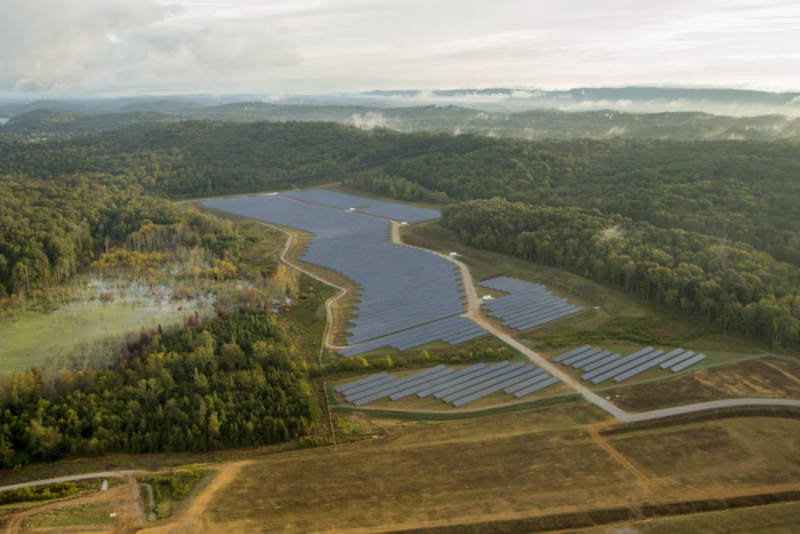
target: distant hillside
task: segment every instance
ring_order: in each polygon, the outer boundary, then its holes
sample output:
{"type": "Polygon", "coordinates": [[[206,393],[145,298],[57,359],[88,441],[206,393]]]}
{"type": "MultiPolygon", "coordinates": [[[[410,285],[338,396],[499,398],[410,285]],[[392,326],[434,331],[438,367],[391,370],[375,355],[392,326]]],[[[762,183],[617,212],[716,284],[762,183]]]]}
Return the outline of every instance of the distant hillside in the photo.
{"type": "Polygon", "coordinates": [[[133,124],[200,119],[227,122],[253,122],[320,121],[354,125],[363,129],[386,128],[402,132],[471,133],[490,136],[513,137],[535,140],[551,138],[628,138],[698,140],[731,140],[742,139],[765,140],[800,140],[800,119],[776,115],[749,117],[731,117],[692,112],[645,114],[604,110],[580,112],[565,112],[554,110],[534,110],[512,113],[486,111],[449,105],[384,108],[351,105],[294,105],[259,102],[244,102],[205,107],[197,103],[172,100],[136,103],[123,108],[124,112],[97,112],[85,113],[57,110],[37,110],[13,117],[8,124],[0,128],[0,133],[11,133],[39,137],[51,137],[99,133],[133,124]]]}
{"type": "Polygon", "coordinates": [[[39,137],[57,137],[92,134],[113,130],[132,125],[159,122],[172,122],[186,119],[176,115],[148,112],[120,113],[81,113],[57,110],[36,110],[12,118],[4,125],[0,127],[0,133],[8,133],[39,137]]]}
{"type": "Polygon", "coordinates": [[[438,90],[429,91],[417,90],[381,90],[362,93],[362,97],[370,98],[396,106],[426,103],[448,103],[492,110],[555,109],[565,111],[580,111],[606,109],[635,112],[649,112],[693,111],[735,116],[749,116],[769,114],[800,116],[800,93],[794,92],[777,93],[750,90],[647,87],[623,87],[619,88],[579,88],[553,91],[501,88],[438,90]]]}

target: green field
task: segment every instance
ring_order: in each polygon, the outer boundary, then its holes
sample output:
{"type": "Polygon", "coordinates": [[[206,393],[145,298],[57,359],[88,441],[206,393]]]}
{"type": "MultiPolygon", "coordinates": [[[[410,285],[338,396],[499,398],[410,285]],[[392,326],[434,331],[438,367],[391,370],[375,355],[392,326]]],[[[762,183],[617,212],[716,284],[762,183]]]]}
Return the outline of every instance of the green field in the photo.
{"type": "Polygon", "coordinates": [[[99,300],[88,300],[68,305],[50,313],[34,312],[19,312],[16,321],[6,320],[0,321],[0,373],[26,370],[33,366],[58,366],[74,362],[80,366],[102,351],[113,357],[125,340],[138,335],[141,328],[154,329],[160,324],[164,327],[179,324],[197,311],[204,314],[211,310],[210,303],[201,304],[193,300],[158,307],[147,301],[125,301],[103,302],[99,300]]]}

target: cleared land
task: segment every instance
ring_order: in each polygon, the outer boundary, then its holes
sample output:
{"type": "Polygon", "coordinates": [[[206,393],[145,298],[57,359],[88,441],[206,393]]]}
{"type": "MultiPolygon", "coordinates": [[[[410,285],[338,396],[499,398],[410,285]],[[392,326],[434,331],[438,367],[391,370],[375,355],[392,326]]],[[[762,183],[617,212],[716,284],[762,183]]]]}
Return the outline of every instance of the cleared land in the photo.
{"type": "Polygon", "coordinates": [[[369,440],[338,447],[290,453],[255,462],[211,502],[207,513],[218,529],[230,532],[291,530],[298,531],[350,529],[362,531],[480,522],[599,509],[748,494],[798,486],[800,466],[794,459],[800,454],[800,421],[791,419],[741,418],[671,426],[603,438],[648,480],[646,485],[606,450],[589,431],[589,426],[604,421],[604,414],[587,405],[566,405],[544,409],[466,421],[435,424],[398,424],[385,428],[386,439],[369,440]]]}

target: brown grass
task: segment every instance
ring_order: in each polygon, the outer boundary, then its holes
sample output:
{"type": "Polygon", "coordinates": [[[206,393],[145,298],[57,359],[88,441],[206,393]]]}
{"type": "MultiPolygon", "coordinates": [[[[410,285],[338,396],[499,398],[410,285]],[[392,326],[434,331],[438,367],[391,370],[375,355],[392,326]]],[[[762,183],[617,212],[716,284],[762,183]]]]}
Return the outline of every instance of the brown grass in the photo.
{"type": "Polygon", "coordinates": [[[667,492],[655,496],[644,493],[640,482],[592,439],[587,427],[603,420],[605,416],[590,406],[567,405],[487,418],[435,424],[396,424],[381,429],[383,437],[337,447],[294,452],[257,461],[211,502],[208,512],[213,522],[236,531],[305,531],[354,529],[365,532],[516,520],[538,516],[556,516],[696,500],[711,500],[783,490],[796,490],[800,474],[799,421],[773,418],[741,418],[654,429],[607,437],[609,443],[637,470],[667,492]]]}
{"type": "Polygon", "coordinates": [[[669,380],[616,389],[613,398],[614,403],[628,411],[639,412],[667,407],[728,398],[789,398],[800,399],[800,362],[771,357],[749,360],[696,371],[669,380]]]}

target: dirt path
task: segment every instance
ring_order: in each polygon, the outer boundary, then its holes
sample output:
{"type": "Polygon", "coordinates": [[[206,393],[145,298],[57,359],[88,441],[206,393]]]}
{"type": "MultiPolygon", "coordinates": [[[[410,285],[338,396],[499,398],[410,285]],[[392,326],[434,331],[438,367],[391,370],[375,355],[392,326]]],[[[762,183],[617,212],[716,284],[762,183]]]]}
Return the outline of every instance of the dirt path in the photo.
{"type": "Polygon", "coordinates": [[[634,476],[650,497],[665,497],[659,486],[649,477],[612,446],[600,433],[602,429],[618,423],[613,418],[602,422],[589,425],[587,427],[588,432],[593,442],[604,450],[629,473],[634,476]]]}
{"type": "Polygon", "coordinates": [[[144,472],[135,470],[126,470],[122,471],[106,471],[75,475],[51,478],[4,486],[0,486],[0,491],[6,491],[18,489],[26,487],[32,487],[64,482],[70,482],[93,479],[100,478],[124,478],[144,472]]]}
{"type": "MultiPolygon", "coordinates": [[[[15,514],[10,520],[6,527],[6,534],[17,534],[22,533],[25,520],[32,516],[78,505],[108,502],[117,503],[118,507],[114,510],[118,517],[118,523],[110,529],[102,531],[117,534],[134,531],[138,515],[137,496],[137,486],[135,477],[127,475],[125,484],[104,492],[97,492],[87,496],[57,502],[31,508],[15,514]]],[[[93,528],[93,532],[98,531],[93,528]]]]}
{"type": "Polygon", "coordinates": [[[209,517],[207,511],[208,506],[216,495],[218,491],[234,480],[240,469],[252,463],[251,461],[241,461],[220,465],[219,471],[209,485],[198,495],[176,516],[168,520],[164,524],[142,529],[137,532],[152,534],[190,534],[212,532],[216,530],[209,517]]]}

